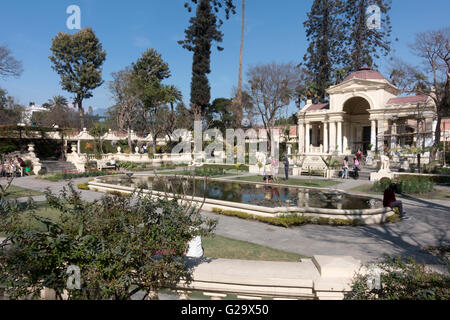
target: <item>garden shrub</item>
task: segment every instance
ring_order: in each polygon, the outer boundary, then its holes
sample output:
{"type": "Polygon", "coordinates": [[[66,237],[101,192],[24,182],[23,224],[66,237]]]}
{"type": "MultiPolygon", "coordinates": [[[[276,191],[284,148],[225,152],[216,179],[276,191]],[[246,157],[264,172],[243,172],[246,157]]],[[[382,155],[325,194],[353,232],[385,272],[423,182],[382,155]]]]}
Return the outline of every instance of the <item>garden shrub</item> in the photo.
{"type": "Polygon", "coordinates": [[[175,287],[183,279],[189,284],[192,280],[193,269],[183,257],[188,247],[188,242],[196,236],[209,236],[215,225],[215,221],[203,218],[195,207],[180,203],[179,199],[169,200],[165,198],[153,199],[147,196],[132,197],[118,197],[105,195],[102,199],[89,203],[82,201],[79,193],[70,184],[68,192],[63,192],[57,195],[46,192],[48,206],[60,213],[58,219],[44,218],[30,211],[19,214],[9,209],[6,214],[0,214],[0,230],[13,245],[6,250],[0,250],[0,285],[4,285],[4,292],[13,300],[25,297],[38,298],[43,287],[55,290],[58,300],[67,288],[67,267],[71,265],[79,267],[81,275],[81,289],[68,290],[68,299],[93,300],[130,300],[135,293],[141,291],[146,295],[164,288],[175,287]],[[38,222],[39,227],[30,225],[24,226],[25,220],[31,222],[38,222]]]}
{"type": "MultiPolygon", "coordinates": [[[[226,210],[221,209],[217,208],[213,208],[213,212],[229,216],[233,216],[248,220],[255,220],[273,225],[287,228],[293,226],[298,226],[310,223],[311,224],[327,225],[340,226],[359,226],[364,224],[360,219],[337,219],[321,217],[318,218],[306,216],[298,214],[289,214],[277,216],[269,217],[255,215],[240,211],[226,210]]],[[[392,220],[392,222],[396,222],[396,220],[392,220]]]]}
{"type": "Polygon", "coordinates": [[[369,279],[369,275],[357,275],[353,280],[351,291],[345,294],[345,299],[352,300],[450,300],[450,278],[449,276],[427,270],[425,265],[419,264],[410,257],[406,262],[398,258],[386,256],[384,260],[376,265],[381,271],[381,286],[378,288],[369,289],[367,282],[369,279]]]}
{"type": "Polygon", "coordinates": [[[372,189],[375,191],[382,192],[384,192],[389,186],[392,182],[391,179],[387,178],[388,177],[384,177],[378,181],[375,182],[372,189]]]}
{"type": "Polygon", "coordinates": [[[385,177],[374,183],[372,189],[378,192],[382,192],[392,183],[396,183],[398,193],[404,193],[419,194],[426,193],[430,192],[434,190],[434,184],[432,180],[428,177],[415,175],[416,176],[402,175],[396,181],[385,177]]]}
{"type": "Polygon", "coordinates": [[[401,176],[398,182],[399,192],[402,193],[418,193],[416,194],[427,193],[433,191],[434,187],[433,181],[427,177],[417,176],[401,176]]]}
{"type": "Polygon", "coordinates": [[[77,187],[78,189],[83,190],[90,190],[88,184],[89,183],[81,183],[83,184],[78,184],[77,187]]]}
{"type": "Polygon", "coordinates": [[[43,168],[38,171],[38,175],[45,175],[47,172],[48,171],[44,168],[43,168]]]}

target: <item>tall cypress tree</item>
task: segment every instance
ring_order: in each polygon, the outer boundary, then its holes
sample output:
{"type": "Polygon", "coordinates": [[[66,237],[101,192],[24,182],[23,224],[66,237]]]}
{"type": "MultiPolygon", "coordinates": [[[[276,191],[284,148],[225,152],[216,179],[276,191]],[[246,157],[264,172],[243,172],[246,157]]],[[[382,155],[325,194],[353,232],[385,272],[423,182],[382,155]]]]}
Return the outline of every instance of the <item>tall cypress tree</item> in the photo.
{"type": "Polygon", "coordinates": [[[340,16],[342,5],[341,0],[314,0],[311,10],[307,15],[308,19],[303,23],[306,30],[307,38],[310,43],[304,58],[306,68],[309,72],[310,76],[310,84],[308,90],[310,98],[314,98],[315,102],[324,102],[326,99],[326,90],[331,83],[334,66],[341,61],[337,48],[344,37],[341,26],[342,22],[340,16]]]}
{"type": "MultiPolygon", "coordinates": [[[[193,52],[192,80],[191,83],[191,107],[196,120],[200,120],[204,115],[210,101],[210,87],[207,75],[211,72],[210,63],[211,48],[213,42],[221,43],[223,39],[223,34],[219,29],[222,24],[221,20],[217,18],[216,14],[219,8],[223,6],[219,0],[192,0],[197,6],[196,15],[190,19],[190,25],[185,31],[185,39],[178,42],[184,48],[193,52]]],[[[228,18],[230,10],[234,13],[234,8],[232,0],[225,0],[225,10],[228,18]]],[[[190,11],[190,7],[187,2],[185,5],[190,11]]],[[[220,51],[224,49],[218,46],[217,49],[220,51]]]]}
{"type": "Polygon", "coordinates": [[[389,15],[392,0],[346,0],[344,11],[344,24],[346,31],[346,48],[344,57],[345,61],[344,64],[347,71],[355,71],[366,66],[375,68],[378,67],[375,61],[381,57],[389,55],[391,43],[390,38],[392,28],[389,15]],[[367,27],[367,21],[373,13],[367,11],[370,5],[377,5],[380,11],[380,20],[381,24],[379,29],[367,27]]]}

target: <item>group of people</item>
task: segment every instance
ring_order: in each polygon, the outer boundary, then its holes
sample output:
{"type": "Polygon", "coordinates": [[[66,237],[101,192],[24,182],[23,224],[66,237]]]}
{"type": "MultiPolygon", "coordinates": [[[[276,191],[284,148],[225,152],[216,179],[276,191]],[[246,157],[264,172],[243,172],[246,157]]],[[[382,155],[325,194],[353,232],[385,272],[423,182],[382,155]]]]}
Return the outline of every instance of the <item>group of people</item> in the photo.
{"type": "MultiPolygon", "coordinates": [[[[360,165],[361,167],[361,162],[363,158],[363,155],[360,148],[357,152],[353,159],[354,171],[354,175],[355,179],[358,179],[359,175],[359,171],[361,170],[360,165]]],[[[343,166],[343,170],[342,179],[348,179],[349,167],[349,160],[348,156],[345,156],[343,166]]]]}
{"type": "MultiPolygon", "coordinates": [[[[273,180],[274,182],[278,182],[279,162],[280,161],[276,158],[268,158],[265,164],[264,169],[264,179],[263,177],[264,182],[270,182],[270,180],[273,180]]],[[[287,156],[288,155],[284,155],[283,161],[285,173],[285,179],[287,182],[289,175],[289,160],[287,156]]]]}
{"type": "Polygon", "coordinates": [[[1,168],[1,175],[0,173],[1,178],[15,177],[20,176],[28,175],[29,171],[26,165],[24,160],[18,156],[15,156],[17,157],[8,160],[6,159],[2,161],[1,168]]]}

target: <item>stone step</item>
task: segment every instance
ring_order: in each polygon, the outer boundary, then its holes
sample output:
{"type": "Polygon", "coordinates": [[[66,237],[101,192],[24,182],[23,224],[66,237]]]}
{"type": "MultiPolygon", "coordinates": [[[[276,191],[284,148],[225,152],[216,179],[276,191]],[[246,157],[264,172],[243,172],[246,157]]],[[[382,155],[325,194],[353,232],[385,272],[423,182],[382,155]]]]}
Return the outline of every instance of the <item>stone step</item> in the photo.
{"type": "Polygon", "coordinates": [[[76,171],[76,168],[72,163],[64,161],[42,161],[42,167],[46,169],[48,173],[60,173],[64,171],[76,171]]]}

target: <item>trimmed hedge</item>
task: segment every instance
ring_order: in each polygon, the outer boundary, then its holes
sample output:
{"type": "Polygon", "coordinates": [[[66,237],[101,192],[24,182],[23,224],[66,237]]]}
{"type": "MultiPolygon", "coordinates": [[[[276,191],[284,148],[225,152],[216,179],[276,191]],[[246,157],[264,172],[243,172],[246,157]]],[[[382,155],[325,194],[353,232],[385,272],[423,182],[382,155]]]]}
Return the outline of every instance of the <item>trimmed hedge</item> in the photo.
{"type": "MultiPolygon", "coordinates": [[[[213,208],[213,212],[224,215],[237,217],[248,220],[255,220],[273,225],[287,228],[291,226],[298,226],[308,224],[328,225],[339,226],[360,226],[364,224],[358,219],[337,219],[321,217],[319,218],[311,217],[300,215],[295,214],[269,217],[260,216],[251,214],[245,212],[229,210],[225,210],[217,208],[213,208]]],[[[400,221],[400,217],[397,211],[396,213],[387,219],[385,223],[391,223],[400,221]]]]}
{"type": "Polygon", "coordinates": [[[396,183],[398,188],[398,192],[401,193],[422,194],[431,192],[434,188],[434,183],[430,177],[420,176],[415,175],[413,176],[408,175],[408,176],[405,175],[393,180],[387,178],[383,178],[379,181],[375,182],[372,189],[378,192],[382,192],[392,183],[396,183]]]}

